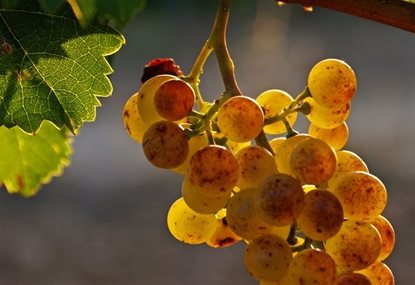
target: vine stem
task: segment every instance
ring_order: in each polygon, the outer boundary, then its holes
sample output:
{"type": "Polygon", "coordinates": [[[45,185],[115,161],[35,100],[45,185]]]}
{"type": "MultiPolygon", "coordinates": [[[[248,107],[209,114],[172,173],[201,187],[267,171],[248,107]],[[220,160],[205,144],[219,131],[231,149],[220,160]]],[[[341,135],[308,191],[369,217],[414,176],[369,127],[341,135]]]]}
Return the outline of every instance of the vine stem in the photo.
{"type": "Polygon", "coordinates": [[[290,3],[295,3],[303,5],[305,7],[311,7],[316,6],[345,13],[367,19],[381,23],[414,33],[415,33],[415,4],[400,0],[329,0],[331,1],[323,0],[286,0],[277,2],[290,3]]]}

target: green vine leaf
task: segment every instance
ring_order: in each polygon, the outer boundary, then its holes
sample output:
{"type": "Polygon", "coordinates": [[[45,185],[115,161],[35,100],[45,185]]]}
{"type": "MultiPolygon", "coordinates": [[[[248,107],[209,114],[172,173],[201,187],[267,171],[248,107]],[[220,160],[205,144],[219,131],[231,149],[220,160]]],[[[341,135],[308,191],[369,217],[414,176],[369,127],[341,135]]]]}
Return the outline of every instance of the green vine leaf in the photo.
{"type": "Polygon", "coordinates": [[[9,193],[18,193],[25,197],[29,197],[35,195],[38,191],[42,183],[48,183],[53,177],[61,174],[64,166],[69,165],[69,156],[72,152],[71,145],[71,140],[68,136],[68,131],[58,129],[50,123],[45,121],[36,135],[29,135],[18,128],[8,129],[5,127],[0,127],[0,185],[4,184],[9,193]]]}
{"type": "Polygon", "coordinates": [[[101,106],[97,96],[105,97],[112,94],[112,86],[107,76],[113,70],[104,57],[118,51],[125,42],[123,36],[116,30],[108,25],[88,24],[85,28],[81,27],[68,4],[57,16],[44,13],[36,1],[23,1],[20,6],[12,9],[0,9],[0,124],[10,128],[17,125],[26,132],[33,133],[37,132],[43,120],[48,120],[61,129],[65,125],[74,133],[86,121],[95,121],[96,107],[101,106]]]}

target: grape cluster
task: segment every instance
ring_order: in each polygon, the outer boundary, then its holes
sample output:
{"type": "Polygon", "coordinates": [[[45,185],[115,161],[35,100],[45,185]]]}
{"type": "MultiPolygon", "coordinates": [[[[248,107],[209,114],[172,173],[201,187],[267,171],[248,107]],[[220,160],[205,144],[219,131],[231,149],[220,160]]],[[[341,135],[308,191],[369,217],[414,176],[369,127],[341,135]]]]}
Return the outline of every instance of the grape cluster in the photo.
{"type": "Polygon", "coordinates": [[[263,285],[305,285],[394,284],[393,274],[384,262],[394,248],[395,236],[392,226],[382,214],[387,202],[387,194],[384,184],[370,172],[364,161],[353,152],[343,149],[348,139],[349,132],[345,121],[350,113],[352,99],[356,91],[356,77],[349,65],[338,59],[327,59],[318,63],[310,70],[306,89],[294,99],[286,92],[276,89],[265,91],[254,99],[241,95],[196,106],[196,92],[186,77],[167,74],[159,74],[148,79],[127,102],[124,109],[124,121],[126,129],[133,139],[141,144],[146,157],[154,166],[172,170],[184,176],[180,197],[172,205],[167,216],[167,227],[177,240],[189,244],[206,244],[214,248],[226,247],[242,241],[247,244],[242,258],[247,271],[263,285]],[[292,129],[299,113],[305,115],[310,122],[308,133],[299,133],[292,129]]]}

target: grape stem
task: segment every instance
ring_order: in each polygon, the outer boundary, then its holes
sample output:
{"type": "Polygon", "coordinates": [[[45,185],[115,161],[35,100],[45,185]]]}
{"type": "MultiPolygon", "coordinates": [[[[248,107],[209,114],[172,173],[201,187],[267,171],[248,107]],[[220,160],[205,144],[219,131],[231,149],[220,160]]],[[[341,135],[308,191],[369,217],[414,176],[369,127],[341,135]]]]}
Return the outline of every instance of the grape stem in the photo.
{"type": "Polygon", "coordinates": [[[415,33],[415,5],[406,1],[398,0],[334,0],[326,1],[328,0],[286,0],[277,2],[292,3],[297,3],[302,5],[305,7],[311,7],[316,6],[333,10],[345,13],[367,19],[381,23],[414,33],[415,33]]]}

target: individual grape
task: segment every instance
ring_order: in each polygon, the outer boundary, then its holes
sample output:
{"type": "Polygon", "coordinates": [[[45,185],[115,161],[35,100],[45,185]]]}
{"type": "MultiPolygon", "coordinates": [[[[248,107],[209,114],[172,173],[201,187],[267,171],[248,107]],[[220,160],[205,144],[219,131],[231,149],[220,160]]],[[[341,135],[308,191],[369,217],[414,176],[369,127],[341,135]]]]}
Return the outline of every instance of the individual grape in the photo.
{"type": "Polygon", "coordinates": [[[384,216],[380,215],[370,222],[372,223],[379,232],[381,237],[382,242],[382,246],[380,254],[378,258],[379,261],[382,261],[386,259],[390,254],[393,250],[395,243],[395,232],[391,224],[384,216]]]}
{"type": "Polygon", "coordinates": [[[338,275],[333,285],[372,285],[371,281],[364,275],[359,273],[353,272],[349,273],[343,273],[338,275]]]}
{"type": "Polygon", "coordinates": [[[189,180],[188,176],[186,176],[182,184],[182,195],[187,205],[194,211],[201,214],[214,214],[226,206],[230,198],[230,192],[228,195],[224,195],[219,197],[209,197],[204,195],[199,191],[192,186],[189,180]]]}
{"type": "MultiPolygon", "coordinates": [[[[256,100],[263,109],[265,117],[270,117],[282,111],[290,105],[293,99],[287,92],[281,90],[275,89],[271,89],[260,94],[256,99],[256,100]]],[[[283,122],[280,121],[264,126],[264,132],[268,134],[281,134],[287,131],[283,122]]],[[[297,117],[297,113],[296,112],[289,114],[286,118],[290,125],[294,125],[297,117]]]]}
{"type": "Polygon", "coordinates": [[[310,113],[306,116],[309,121],[313,124],[321,128],[326,129],[331,129],[335,128],[339,126],[346,121],[350,113],[351,109],[351,103],[349,102],[343,105],[335,107],[330,108],[326,108],[321,106],[315,102],[313,98],[310,97],[303,100],[310,105],[310,113]]]}
{"type": "Polygon", "coordinates": [[[245,188],[254,188],[258,186],[262,179],[269,175],[277,172],[276,163],[274,158],[270,152],[264,148],[257,145],[253,145],[241,149],[235,156],[238,162],[239,166],[239,178],[237,184],[238,187],[242,189],[245,188]]]}
{"type": "Polygon", "coordinates": [[[146,131],[143,136],[143,140],[142,145],[144,153],[149,162],[157,167],[169,169],[177,167],[185,161],[189,152],[189,146],[187,138],[183,130],[183,128],[171,121],[160,121],[151,125],[146,131]]]}
{"type": "Polygon", "coordinates": [[[182,80],[178,79],[173,79],[165,82],[160,85],[156,92],[154,96],[154,105],[157,112],[163,119],[173,121],[178,121],[184,119],[189,113],[193,109],[195,101],[195,94],[192,87],[186,82],[182,80]]]}
{"type": "Polygon", "coordinates": [[[294,178],[286,174],[277,173],[270,175],[263,179],[259,185],[255,194],[255,208],[262,220],[271,225],[280,227],[292,224],[300,215],[305,203],[304,200],[304,192],[300,183],[294,178]]]}
{"type": "Polygon", "coordinates": [[[324,285],[333,284],[336,277],[336,264],[330,255],[323,251],[309,248],[304,250],[300,252],[295,256],[293,258],[289,266],[288,275],[289,280],[291,281],[290,285],[324,285]]]}
{"type": "Polygon", "coordinates": [[[274,153],[276,152],[276,149],[287,139],[284,137],[276,137],[278,138],[271,139],[269,142],[269,144],[274,153]]]}
{"type": "Polygon", "coordinates": [[[157,112],[154,103],[154,97],[156,92],[160,85],[169,80],[178,79],[178,77],[172,75],[164,74],[162,75],[158,75],[151,78],[146,81],[141,87],[138,93],[138,98],[137,102],[139,114],[143,121],[149,126],[156,122],[163,120],[163,119],[157,112]]]}
{"type": "Polygon", "coordinates": [[[157,75],[165,74],[169,74],[177,76],[182,76],[183,72],[181,71],[180,66],[176,65],[173,59],[171,58],[157,58],[152,60],[144,67],[143,72],[141,79],[141,82],[144,83],[149,79],[157,75]]]}
{"type": "Polygon", "coordinates": [[[226,209],[222,209],[216,214],[217,222],[217,227],[215,232],[206,242],[206,244],[214,248],[220,248],[227,247],[236,243],[242,240],[242,238],[236,235],[230,228],[227,222],[226,217],[226,209]]]}
{"type": "Polygon", "coordinates": [[[332,257],[335,261],[338,267],[343,270],[350,271],[360,270],[365,268],[372,264],[379,256],[381,248],[381,238],[379,233],[375,227],[368,222],[364,221],[348,220],[343,222],[342,226],[336,235],[326,241],[326,250],[332,257]]]}
{"type": "Polygon", "coordinates": [[[289,265],[292,259],[292,255],[291,248],[285,239],[277,235],[268,234],[253,240],[247,245],[244,252],[244,264],[248,272],[256,279],[260,281],[278,281],[287,274],[289,265]]]}
{"type": "Polygon", "coordinates": [[[360,171],[368,172],[369,171],[367,166],[361,158],[354,153],[346,150],[336,151],[337,159],[337,164],[336,169],[333,175],[328,181],[328,189],[332,191],[339,180],[345,175],[351,172],[360,171]]]}
{"type": "Polygon", "coordinates": [[[209,146],[199,149],[191,158],[188,170],[189,183],[197,190],[201,192],[203,195],[211,197],[217,197],[229,195],[238,180],[238,164],[237,160],[233,154],[223,146],[213,145],[209,145],[209,146]]]}
{"type": "Polygon", "coordinates": [[[264,120],[264,115],[260,106],[256,101],[249,97],[243,96],[234,96],[226,101],[219,109],[217,117],[217,123],[222,133],[229,139],[236,142],[245,142],[253,140],[262,131],[264,120]]]}
{"type": "Polygon", "coordinates": [[[143,122],[138,111],[137,103],[138,97],[138,93],[136,93],[130,97],[125,104],[123,111],[123,120],[125,128],[131,138],[140,143],[142,143],[142,139],[144,132],[148,129],[148,125],[143,122]]]}
{"type": "Polygon", "coordinates": [[[388,266],[384,263],[379,261],[375,261],[373,264],[364,269],[357,271],[357,272],[362,274],[366,276],[371,281],[371,285],[394,285],[395,283],[394,277],[392,272],[388,266]]]}
{"type": "Polygon", "coordinates": [[[201,134],[196,136],[191,137],[188,141],[189,145],[189,153],[186,159],[181,165],[177,167],[172,169],[175,172],[181,174],[186,175],[187,173],[191,158],[195,152],[204,147],[208,146],[208,142],[207,138],[205,134],[201,134]]]}
{"type": "Polygon", "coordinates": [[[319,185],[329,180],[329,179],[334,173],[337,163],[337,159],[336,154],[332,147],[322,140],[313,138],[301,141],[297,144],[292,151],[290,161],[291,170],[295,177],[299,179],[302,183],[309,184],[319,185]]]}
{"type": "Polygon", "coordinates": [[[367,172],[357,171],[348,174],[338,181],[332,192],[335,194],[341,203],[344,211],[344,215],[346,219],[368,220],[372,220],[382,213],[387,203],[387,192],[383,183],[375,176],[367,172]]]}
{"type": "Polygon", "coordinates": [[[322,140],[328,143],[333,149],[338,150],[342,149],[346,144],[348,139],[349,133],[347,125],[344,121],[341,125],[332,129],[325,129],[318,127],[311,123],[309,128],[308,133],[315,138],[321,139],[322,140]]]}
{"type": "Polygon", "coordinates": [[[313,137],[307,134],[299,134],[294,136],[290,137],[282,142],[277,148],[275,151],[275,158],[278,172],[287,174],[291,176],[294,176],[291,169],[290,163],[290,159],[292,151],[296,145],[302,141],[313,137]]]}
{"type": "Polygon", "coordinates": [[[311,239],[321,241],[326,240],[334,236],[341,228],[343,221],[343,210],[341,204],[335,195],[326,190],[320,189],[309,191],[305,196],[305,205],[300,215],[297,219],[298,226],[305,235],[311,239]]]}
{"type": "Polygon", "coordinates": [[[257,190],[254,188],[245,188],[247,189],[242,189],[233,196],[231,198],[228,204],[227,209],[227,217],[226,217],[228,224],[232,230],[234,232],[239,236],[247,240],[252,240],[268,233],[272,230],[272,226],[268,224],[261,220],[255,207],[254,202],[254,197],[257,190]]]}
{"type": "Polygon", "coordinates": [[[184,243],[191,244],[200,244],[206,242],[214,233],[216,229],[217,223],[215,215],[213,214],[206,215],[197,213],[190,209],[185,202],[183,198],[180,198],[173,203],[168,212],[167,221],[168,228],[171,234],[178,240],[184,243]]]}
{"type": "Polygon", "coordinates": [[[351,67],[343,61],[336,59],[326,59],[316,64],[310,71],[308,79],[308,87],[313,98],[318,104],[324,107],[329,108],[343,105],[351,101],[355,94],[357,87],[357,82],[355,74],[351,67]]]}

